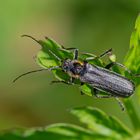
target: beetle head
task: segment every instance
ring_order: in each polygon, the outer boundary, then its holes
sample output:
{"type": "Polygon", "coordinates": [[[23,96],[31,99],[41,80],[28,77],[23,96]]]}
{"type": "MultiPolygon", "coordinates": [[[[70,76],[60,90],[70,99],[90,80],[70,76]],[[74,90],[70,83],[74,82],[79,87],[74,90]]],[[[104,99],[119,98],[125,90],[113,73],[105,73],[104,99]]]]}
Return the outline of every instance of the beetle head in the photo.
{"type": "Polygon", "coordinates": [[[80,61],[76,60],[65,59],[62,63],[62,67],[63,71],[67,72],[68,73],[72,76],[74,76],[72,77],[78,76],[85,72],[84,67],[84,63],[80,61]]]}
{"type": "Polygon", "coordinates": [[[62,68],[65,72],[69,72],[73,66],[72,60],[68,59],[65,59],[62,63],[62,68]]]}

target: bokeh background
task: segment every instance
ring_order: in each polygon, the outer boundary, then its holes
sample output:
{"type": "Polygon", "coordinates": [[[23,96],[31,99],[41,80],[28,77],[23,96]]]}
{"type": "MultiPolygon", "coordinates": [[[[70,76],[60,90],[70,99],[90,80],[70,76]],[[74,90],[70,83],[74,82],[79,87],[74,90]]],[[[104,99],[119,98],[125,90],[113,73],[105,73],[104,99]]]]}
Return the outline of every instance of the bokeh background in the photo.
{"type": "MultiPolygon", "coordinates": [[[[121,111],[117,102],[113,99],[97,99],[86,96],[81,96],[77,86],[69,86],[62,84],[58,84],[50,85],[51,80],[54,80],[53,75],[49,72],[38,73],[29,75],[21,79],[14,84],[11,82],[15,77],[25,72],[39,68],[34,59],[40,48],[38,44],[27,38],[21,38],[21,34],[26,34],[31,35],[38,39],[44,39],[44,35],[50,37],[66,47],[76,47],[80,49],[80,51],[87,52],[91,52],[97,55],[110,48],[113,48],[114,52],[117,56],[117,61],[122,62],[128,49],[130,36],[134,26],[135,20],[140,10],[140,1],[132,0],[104,0],[55,0],[14,0],[4,1],[0,0],[0,129],[4,129],[16,127],[24,127],[43,126],[59,122],[78,123],[76,118],[75,118],[67,111],[73,107],[82,106],[90,106],[97,107],[103,110],[108,114],[117,116],[125,123],[129,124],[130,127],[129,119],[126,113],[121,111]]],[[[135,96],[131,98],[134,100],[135,96]]]]}

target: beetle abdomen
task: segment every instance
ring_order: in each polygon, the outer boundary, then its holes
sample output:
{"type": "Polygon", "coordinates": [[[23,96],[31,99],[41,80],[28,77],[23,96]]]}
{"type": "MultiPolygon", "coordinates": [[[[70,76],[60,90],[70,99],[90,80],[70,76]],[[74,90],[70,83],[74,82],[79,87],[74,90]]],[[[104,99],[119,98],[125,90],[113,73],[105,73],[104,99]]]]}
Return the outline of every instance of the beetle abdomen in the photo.
{"type": "Polygon", "coordinates": [[[93,87],[94,88],[98,88],[96,89],[111,93],[112,94],[115,96],[126,97],[128,97],[132,95],[135,89],[133,82],[117,73],[110,71],[104,68],[88,64],[86,64],[86,73],[82,76],[80,78],[81,82],[83,82],[87,83],[93,87]]]}

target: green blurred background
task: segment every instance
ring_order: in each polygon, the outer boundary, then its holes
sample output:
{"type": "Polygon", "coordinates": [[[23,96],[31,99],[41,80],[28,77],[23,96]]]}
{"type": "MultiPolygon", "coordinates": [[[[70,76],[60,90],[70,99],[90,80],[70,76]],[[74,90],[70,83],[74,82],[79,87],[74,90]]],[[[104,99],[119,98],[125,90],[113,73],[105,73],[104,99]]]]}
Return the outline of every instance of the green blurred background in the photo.
{"type": "MultiPolygon", "coordinates": [[[[113,48],[119,62],[123,62],[123,59],[128,49],[130,36],[134,26],[135,20],[140,10],[140,1],[132,0],[77,0],[27,0],[21,1],[17,0],[5,1],[0,0],[0,80],[0,129],[4,129],[22,126],[23,127],[43,126],[46,125],[59,122],[63,122],[78,123],[76,118],[69,114],[68,110],[73,107],[90,105],[91,106],[100,108],[109,114],[117,116],[131,127],[126,112],[122,112],[117,102],[113,99],[96,99],[92,97],[85,96],[81,96],[77,86],[69,86],[62,84],[58,84],[50,85],[51,80],[55,80],[53,76],[50,72],[45,72],[29,75],[21,79],[14,84],[12,84],[12,80],[17,76],[25,72],[39,68],[34,59],[40,48],[40,46],[28,38],[21,38],[21,34],[26,34],[31,35],[38,39],[42,39],[46,36],[50,37],[66,47],[76,47],[85,52],[90,52],[98,55],[109,48],[113,48]]],[[[134,95],[131,100],[134,100],[134,95]]]]}

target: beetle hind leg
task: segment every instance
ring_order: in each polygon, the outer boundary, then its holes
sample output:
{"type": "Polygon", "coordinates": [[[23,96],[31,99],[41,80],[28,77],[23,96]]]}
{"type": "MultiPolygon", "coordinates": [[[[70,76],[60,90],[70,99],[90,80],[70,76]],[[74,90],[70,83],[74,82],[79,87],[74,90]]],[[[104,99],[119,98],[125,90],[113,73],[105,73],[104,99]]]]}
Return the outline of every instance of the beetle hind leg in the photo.
{"type": "Polygon", "coordinates": [[[126,110],[125,109],[125,107],[122,101],[117,97],[111,94],[107,95],[99,95],[98,91],[99,92],[98,90],[94,88],[93,91],[94,89],[94,94],[96,98],[115,98],[119,105],[122,111],[126,110]]]}
{"type": "Polygon", "coordinates": [[[122,101],[117,97],[115,97],[116,100],[121,108],[122,111],[125,111],[125,107],[122,101]]]}
{"type": "Polygon", "coordinates": [[[112,62],[108,64],[104,67],[107,69],[108,69],[112,68],[115,64],[116,65],[122,68],[130,74],[131,76],[136,77],[140,77],[140,74],[135,74],[124,65],[120,63],[116,62],[112,62]]]}
{"type": "Polygon", "coordinates": [[[99,91],[98,90],[94,88],[93,91],[94,89],[94,96],[97,98],[108,98],[115,97],[111,94],[105,95],[99,95],[99,91]]]}

